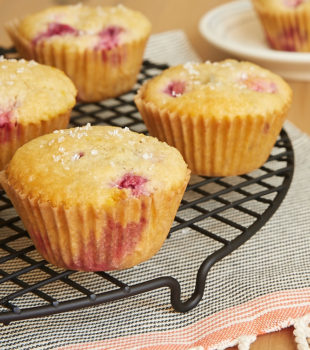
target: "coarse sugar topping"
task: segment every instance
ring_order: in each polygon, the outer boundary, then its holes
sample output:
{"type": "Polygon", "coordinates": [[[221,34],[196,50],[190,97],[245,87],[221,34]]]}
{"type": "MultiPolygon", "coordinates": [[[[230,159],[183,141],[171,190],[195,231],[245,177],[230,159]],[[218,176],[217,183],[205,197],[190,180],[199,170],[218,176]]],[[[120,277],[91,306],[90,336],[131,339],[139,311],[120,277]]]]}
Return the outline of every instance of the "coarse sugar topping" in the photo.
{"type": "Polygon", "coordinates": [[[129,129],[105,126],[93,126],[89,124],[83,127],[55,131],[54,133],[42,136],[29,142],[18,150],[7,170],[8,177],[12,181],[21,183],[24,191],[31,193],[40,193],[40,188],[45,188],[44,193],[54,201],[101,201],[112,200],[113,196],[131,196],[150,195],[156,190],[172,188],[189,174],[187,166],[179,152],[174,148],[152,137],[130,131],[129,129]]]}
{"type": "Polygon", "coordinates": [[[158,76],[147,81],[140,90],[138,97],[168,111],[182,113],[195,116],[211,115],[227,117],[253,115],[268,113],[272,110],[280,110],[291,101],[292,91],[286,82],[279,76],[267,70],[252,63],[230,59],[219,62],[188,63],[166,69],[158,76]]]}
{"type": "Polygon", "coordinates": [[[189,62],[188,62],[184,64],[184,68],[188,71],[189,74],[193,76],[197,76],[199,75],[199,71],[195,68],[195,63],[189,62]]]}

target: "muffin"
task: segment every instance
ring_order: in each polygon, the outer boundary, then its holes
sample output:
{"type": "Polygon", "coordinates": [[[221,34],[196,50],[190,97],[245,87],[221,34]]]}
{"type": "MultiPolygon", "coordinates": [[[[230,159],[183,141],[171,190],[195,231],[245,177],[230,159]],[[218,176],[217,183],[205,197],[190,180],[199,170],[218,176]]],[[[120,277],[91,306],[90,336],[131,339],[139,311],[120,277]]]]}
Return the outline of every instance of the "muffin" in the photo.
{"type": "Polygon", "coordinates": [[[234,60],[225,60],[221,62],[189,63],[169,68],[157,76],[144,83],[135,97],[136,104],[151,135],[179,149],[192,172],[196,174],[210,176],[231,176],[247,173],[259,167],[267,160],[280,131],[291,102],[292,91],[284,80],[271,72],[249,62],[241,62],[234,60]]]}
{"type": "Polygon", "coordinates": [[[180,153],[174,148],[151,137],[120,128],[107,126],[91,126],[89,124],[84,127],[62,130],[34,139],[20,148],[15,154],[5,171],[1,172],[0,181],[20,216],[37,249],[46,260],[58,266],[68,269],[89,271],[126,269],[150,258],[160,249],[169,231],[189,179],[189,171],[180,153]]]}
{"type": "Polygon", "coordinates": [[[83,101],[97,101],[117,96],[130,90],[136,82],[137,75],[141,67],[144,50],[151,28],[150,22],[140,13],[129,9],[121,5],[114,7],[90,7],[79,4],[73,5],[52,7],[35,14],[30,15],[21,20],[13,20],[6,25],[7,31],[21,56],[28,59],[34,59],[38,62],[57,67],[62,70],[72,79],[78,90],[78,98],[83,101]]]}
{"type": "Polygon", "coordinates": [[[0,56],[0,170],[2,170],[9,161],[17,149],[26,142],[40,135],[51,132],[56,129],[67,127],[69,120],[71,110],[75,103],[76,90],[73,84],[70,80],[64,73],[57,69],[39,64],[33,61],[17,60],[13,59],[7,60],[0,56]]]}
{"type": "Polygon", "coordinates": [[[256,12],[261,23],[268,43],[271,48],[278,50],[297,52],[310,52],[310,0],[252,0],[253,5],[256,12]]]}

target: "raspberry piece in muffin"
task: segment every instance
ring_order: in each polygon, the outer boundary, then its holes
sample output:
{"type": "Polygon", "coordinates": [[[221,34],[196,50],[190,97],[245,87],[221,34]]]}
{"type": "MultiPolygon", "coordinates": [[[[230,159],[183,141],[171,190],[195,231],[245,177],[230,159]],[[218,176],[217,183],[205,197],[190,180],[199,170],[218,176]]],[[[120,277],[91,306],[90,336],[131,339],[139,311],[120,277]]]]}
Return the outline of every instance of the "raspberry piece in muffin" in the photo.
{"type": "Polygon", "coordinates": [[[16,121],[13,121],[13,114],[12,110],[6,111],[8,110],[1,110],[1,107],[0,110],[0,128],[6,128],[12,125],[16,125],[16,121]]]}
{"type": "Polygon", "coordinates": [[[148,180],[145,178],[141,176],[130,173],[123,175],[123,177],[117,182],[117,187],[121,189],[123,188],[128,189],[130,189],[134,196],[138,196],[143,194],[147,194],[146,190],[145,189],[145,185],[148,180]]]}
{"type": "MultiPolygon", "coordinates": [[[[11,141],[12,137],[12,136],[16,130],[17,126],[17,121],[15,117],[15,113],[13,108],[9,108],[1,109],[0,107],[0,143],[7,143],[11,141]]],[[[1,150],[1,145],[0,148],[1,150]]],[[[1,155],[0,158],[1,159],[1,155]]]]}
{"type": "Polygon", "coordinates": [[[99,41],[97,45],[96,44],[95,49],[110,50],[114,48],[120,44],[120,34],[125,31],[124,28],[117,26],[110,26],[98,32],[99,41]]]}
{"type": "Polygon", "coordinates": [[[274,81],[271,81],[261,77],[250,77],[247,75],[241,79],[241,82],[249,89],[257,92],[276,93],[277,91],[277,87],[274,81]]]}
{"type": "Polygon", "coordinates": [[[110,51],[116,48],[120,45],[121,41],[121,34],[125,32],[124,28],[117,26],[110,26],[98,32],[99,41],[95,44],[94,50],[101,50],[101,56],[103,61],[109,61],[109,63],[115,67],[121,65],[123,61],[125,61],[127,56],[125,52],[121,55],[113,53],[109,54],[109,50],[110,51]]]}
{"type": "Polygon", "coordinates": [[[177,97],[182,95],[185,91],[186,85],[186,83],[182,81],[174,81],[170,83],[164,90],[165,93],[173,97],[177,97]]]}
{"type": "Polygon", "coordinates": [[[65,24],[54,22],[56,23],[49,23],[46,31],[38,34],[32,41],[32,42],[35,46],[39,41],[52,37],[56,36],[69,35],[78,35],[78,30],[67,24],[65,24]]]}

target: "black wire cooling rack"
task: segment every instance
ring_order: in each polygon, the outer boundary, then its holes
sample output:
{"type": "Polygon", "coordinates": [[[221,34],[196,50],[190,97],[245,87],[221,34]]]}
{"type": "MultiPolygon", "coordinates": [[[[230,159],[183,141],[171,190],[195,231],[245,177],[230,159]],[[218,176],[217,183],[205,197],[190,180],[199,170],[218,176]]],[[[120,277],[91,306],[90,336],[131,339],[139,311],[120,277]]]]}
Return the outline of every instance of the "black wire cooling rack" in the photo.
{"type": "MultiPolygon", "coordinates": [[[[149,264],[156,264],[156,257],[142,264],[136,274],[134,268],[121,272],[82,272],[63,270],[48,263],[38,254],[14,209],[4,192],[0,191],[0,322],[7,325],[12,321],[44,316],[117,300],[165,287],[170,288],[171,304],[176,311],[185,312],[195,307],[202,298],[207,284],[207,275],[213,265],[239,247],[252,236],[265,224],[280,205],[288,190],[293,175],[294,165],[294,156],[292,146],[286,133],[283,129],[267,162],[259,169],[249,174],[232,177],[209,177],[192,176],[166,242],[159,253],[165,259],[174,254],[175,264],[183,265],[178,260],[178,254],[172,253],[167,245],[177,236],[188,230],[186,248],[190,250],[192,245],[193,252],[189,251],[188,255],[194,257],[195,242],[202,236],[217,244],[206,243],[205,254],[197,266],[196,270],[188,276],[194,286],[187,299],[183,300],[180,280],[172,276],[174,271],[155,278],[147,273],[149,264]],[[59,283],[63,292],[58,299],[59,283]],[[146,277],[141,282],[141,275],[146,277]]],[[[138,132],[148,133],[133,101],[133,97],[143,81],[156,75],[168,66],[145,61],[136,85],[133,90],[117,98],[97,103],[77,104],[74,109],[71,120],[71,126],[82,126],[89,122],[94,125],[103,124],[126,127],[138,132]]],[[[0,54],[9,52],[1,50],[0,54]]]]}

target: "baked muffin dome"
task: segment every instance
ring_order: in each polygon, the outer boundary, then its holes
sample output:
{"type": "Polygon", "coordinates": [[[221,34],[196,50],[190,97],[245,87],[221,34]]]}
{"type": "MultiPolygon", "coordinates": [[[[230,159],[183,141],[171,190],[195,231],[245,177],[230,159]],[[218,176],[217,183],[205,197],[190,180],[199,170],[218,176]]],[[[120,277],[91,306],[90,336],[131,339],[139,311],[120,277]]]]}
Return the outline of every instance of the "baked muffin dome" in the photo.
{"type": "Polygon", "coordinates": [[[71,110],[75,103],[76,90],[73,84],[70,80],[64,73],[57,69],[39,64],[33,61],[6,59],[2,57],[0,61],[0,170],[4,167],[10,159],[18,147],[33,138],[43,134],[48,133],[58,128],[65,128],[68,123],[71,110]]]}
{"type": "Polygon", "coordinates": [[[269,71],[249,62],[239,62],[235,60],[226,60],[221,62],[189,63],[170,68],[158,76],[146,82],[139,91],[135,99],[138,108],[151,135],[155,136],[173,146],[178,148],[194,173],[211,176],[222,176],[242,174],[258,168],[265,162],[276,140],[291,102],[291,89],[283,79],[269,71]]]}
{"type": "Polygon", "coordinates": [[[145,45],[150,34],[151,26],[146,17],[139,12],[131,10],[121,5],[113,7],[91,7],[78,4],[79,5],[60,6],[52,7],[28,16],[23,19],[10,21],[6,27],[9,34],[21,55],[26,58],[31,58],[43,63],[60,68],[72,79],[78,89],[80,99],[84,101],[95,101],[116,96],[130,89],[134,84],[141,65],[145,45]]]}
{"type": "Polygon", "coordinates": [[[92,127],[88,125],[84,127],[57,131],[31,141],[17,151],[2,177],[1,182],[16,208],[37,248],[46,259],[58,266],[80,270],[108,270],[128,268],[148,259],[157,252],[163,243],[169,231],[189,178],[189,172],[186,164],[178,151],[154,138],[119,128],[104,126],[92,127]]]}
{"type": "Polygon", "coordinates": [[[80,49],[101,47],[111,48],[111,46],[117,46],[129,41],[140,40],[142,36],[150,31],[150,23],[140,12],[131,10],[124,6],[120,5],[113,7],[92,7],[79,4],[78,5],[60,6],[51,7],[37,13],[26,16],[20,23],[19,29],[20,33],[26,40],[31,41],[34,45],[42,41],[49,40],[78,47],[80,49]]]}

